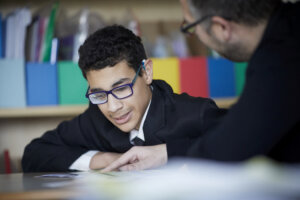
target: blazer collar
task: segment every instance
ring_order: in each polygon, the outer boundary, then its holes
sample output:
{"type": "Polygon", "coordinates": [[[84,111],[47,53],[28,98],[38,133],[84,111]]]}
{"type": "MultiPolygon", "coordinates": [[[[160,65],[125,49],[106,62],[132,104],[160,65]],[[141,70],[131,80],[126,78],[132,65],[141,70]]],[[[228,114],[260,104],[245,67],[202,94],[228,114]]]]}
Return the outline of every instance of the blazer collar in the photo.
{"type": "MultiPolygon", "coordinates": [[[[173,98],[169,98],[170,96],[170,91],[172,94],[172,88],[163,81],[154,80],[152,86],[153,86],[153,90],[151,103],[145,120],[143,129],[145,138],[145,145],[153,145],[163,142],[157,137],[156,133],[165,126],[166,122],[165,116],[165,112],[166,106],[169,106],[173,98]]],[[[109,142],[114,149],[120,152],[126,151],[132,147],[132,145],[129,140],[129,133],[123,132],[112,124],[111,123],[111,128],[104,133],[109,142]]]]}
{"type": "Polygon", "coordinates": [[[158,85],[157,86],[158,81],[154,81],[153,88],[153,92],[151,104],[147,115],[145,120],[143,129],[144,131],[145,141],[145,145],[152,145],[156,144],[161,143],[161,140],[157,137],[156,133],[165,126],[166,122],[165,115],[166,104],[165,99],[166,98],[162,93],[162,88],[157,87],[158,85]]]}
{"type": "Polygon", "coordinates": [[[112,128],[108,131],[104,133],[109,142],[113,149],[119,152],[125,152],[129,150],[133,145],[130,143],[129,138],[129,133],[124,132],[120,130],[120,129],[116,127],[112,124],[112,128]]]}

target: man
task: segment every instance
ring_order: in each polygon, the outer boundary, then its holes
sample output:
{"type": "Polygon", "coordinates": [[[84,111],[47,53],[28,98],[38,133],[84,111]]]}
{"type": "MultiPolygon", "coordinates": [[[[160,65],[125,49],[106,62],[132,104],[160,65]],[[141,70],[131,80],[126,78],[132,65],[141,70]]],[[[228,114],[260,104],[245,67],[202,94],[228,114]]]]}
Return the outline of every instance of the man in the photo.
{"type": "Polygon", "coordinates": [[[182,28],[182,32],[195,32],[199,39],[209,47],[215,50],[225,57],[235,61],[248,61],[249,63],[246,75],[246,81],[244,89],[237,103],[230,110],[215,129],[194,141],[192,146],[184,141],[172,141],[157,146],[132,149],[102,171],[118,170],[139,170],[162,165],[167,158],[175,155],[196,157],[221,161],[243,161],[257,155],[263,155],[280,162],[295,163],[300,161],[300,61],[299,57],[300,53],[300,3],[283,3],[279,0],[226,0],[222,1],[214,0],[181,0],[184,16],[186,23],[182,28]],[[178,144],[181,148],[174,152],[178,144]],[[134,156],[134,163],[130,162],[134,156]],[[188,151],[184,148],[189,146],[188,151]],[[151,152],[154,147],[155,151],[151,152]]]}
{"type": "Polygon", "coordinates": [[[224,111],[218,108],[212,100],[203,98],[195,98],[184,94],[180,95],[174,94],[171,88],[166,82],[152,79],[152,61],[146,58],[145,50],[139,37],[123,27],[114,25],[101,29],[90,36],[79,49],[79,65],[84,76],[88,80],[89,88],[86,95],[91,103],[85,112],[72,120],[62,123],[54,130],[46,132],[43,136],[32,141],[25,149],[22,161],[23,172],[84,170],[104,168],[134,146],[141,145],[156,145],[165,143],[172,139],[191,141],[196,137],[200,136],[217,123],[219,118],[223,115],[224,111]]]}

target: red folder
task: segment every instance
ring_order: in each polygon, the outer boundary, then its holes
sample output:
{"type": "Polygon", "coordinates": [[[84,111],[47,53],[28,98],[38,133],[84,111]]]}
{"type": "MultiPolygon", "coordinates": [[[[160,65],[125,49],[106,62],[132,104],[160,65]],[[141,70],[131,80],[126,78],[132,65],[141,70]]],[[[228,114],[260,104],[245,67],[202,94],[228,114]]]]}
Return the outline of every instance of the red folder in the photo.
{"type": "Polygon", "coordinates": [[[11,173],[10,159],[9,152],[8,150],[5,150],[4,153],[5,168],[5,173],[9,174],[10,173],[11,173]]]}
{"type": "Polygon", "coordinates": [[[209,96],[208,89],[208,76],[207,65],[207,61],[205,57],[196,57],[194,58],[188,58],[180,59],[180,79],[181,93],[185,92],[192,96],[196,96],[207,97],[209,96]]]}

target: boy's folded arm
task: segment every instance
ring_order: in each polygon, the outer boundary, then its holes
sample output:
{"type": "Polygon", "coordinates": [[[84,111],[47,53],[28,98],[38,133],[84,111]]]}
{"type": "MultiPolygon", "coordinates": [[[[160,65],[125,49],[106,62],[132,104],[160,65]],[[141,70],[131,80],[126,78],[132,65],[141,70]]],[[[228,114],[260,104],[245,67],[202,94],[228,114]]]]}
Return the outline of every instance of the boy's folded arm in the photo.
{"type": "Polygon", "coordinates": [[[73,147],[42,142],[40,138],[33,141],[28,145],[26,146],[22,160],[22,164],[23,172],[49,172],[70,171],[69,167],[74,163],[74,161],[82,155],[88,151],[83,148],[77,147],[73,147]]]}
{"type": "Polygon", "coordinates": [[[85,171],[89,171],[90,169],[90,163],[94,155],[95,156],[99,151],[92,150],[90,151],[89,151],[83,154],[77,159],[75,160],[69,168],[71,170],[85,171]]]}
{"type": "Polygon", "coordinates": [[[108,152],[104,152],[92,150],[83,154],[76,160],[75,160],[69,168],[69,170],[85,171],[101,169],[104,168],[110,164],[114,161],[118,159],[122,154],[120,153],[108,152]]]}
{"type": "Polygon", "coordinates": [[[100,169],[104,168],[110,164],[114,161],[118,159],[122,154],[121,153],[107,152],[97,152],[91,159],[89,164],[89,168],[93,170],[100,169]]]}

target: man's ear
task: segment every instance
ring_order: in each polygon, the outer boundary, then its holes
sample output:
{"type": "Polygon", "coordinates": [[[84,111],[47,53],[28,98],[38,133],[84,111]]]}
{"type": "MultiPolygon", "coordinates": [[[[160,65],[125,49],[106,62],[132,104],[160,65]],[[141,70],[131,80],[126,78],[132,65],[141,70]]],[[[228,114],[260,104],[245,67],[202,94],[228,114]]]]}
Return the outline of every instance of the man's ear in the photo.
{"type": "Polygon", "coordinates": [[[218,40],[223,43],[226,43],[231,40],[233,28],[231,22],[221,17],[217,16],[213,16],[211,19],[211,32],[217,40],[218,40]]]}
{"type": "Polygon", "coordinates": [[[149,85],[152,83],[153,77],[153,63],[151,59],[146,59],[148,60],[145,60],[144,64],[145,68],[143,73],[143,77],[146,83],[149,85]]]}

